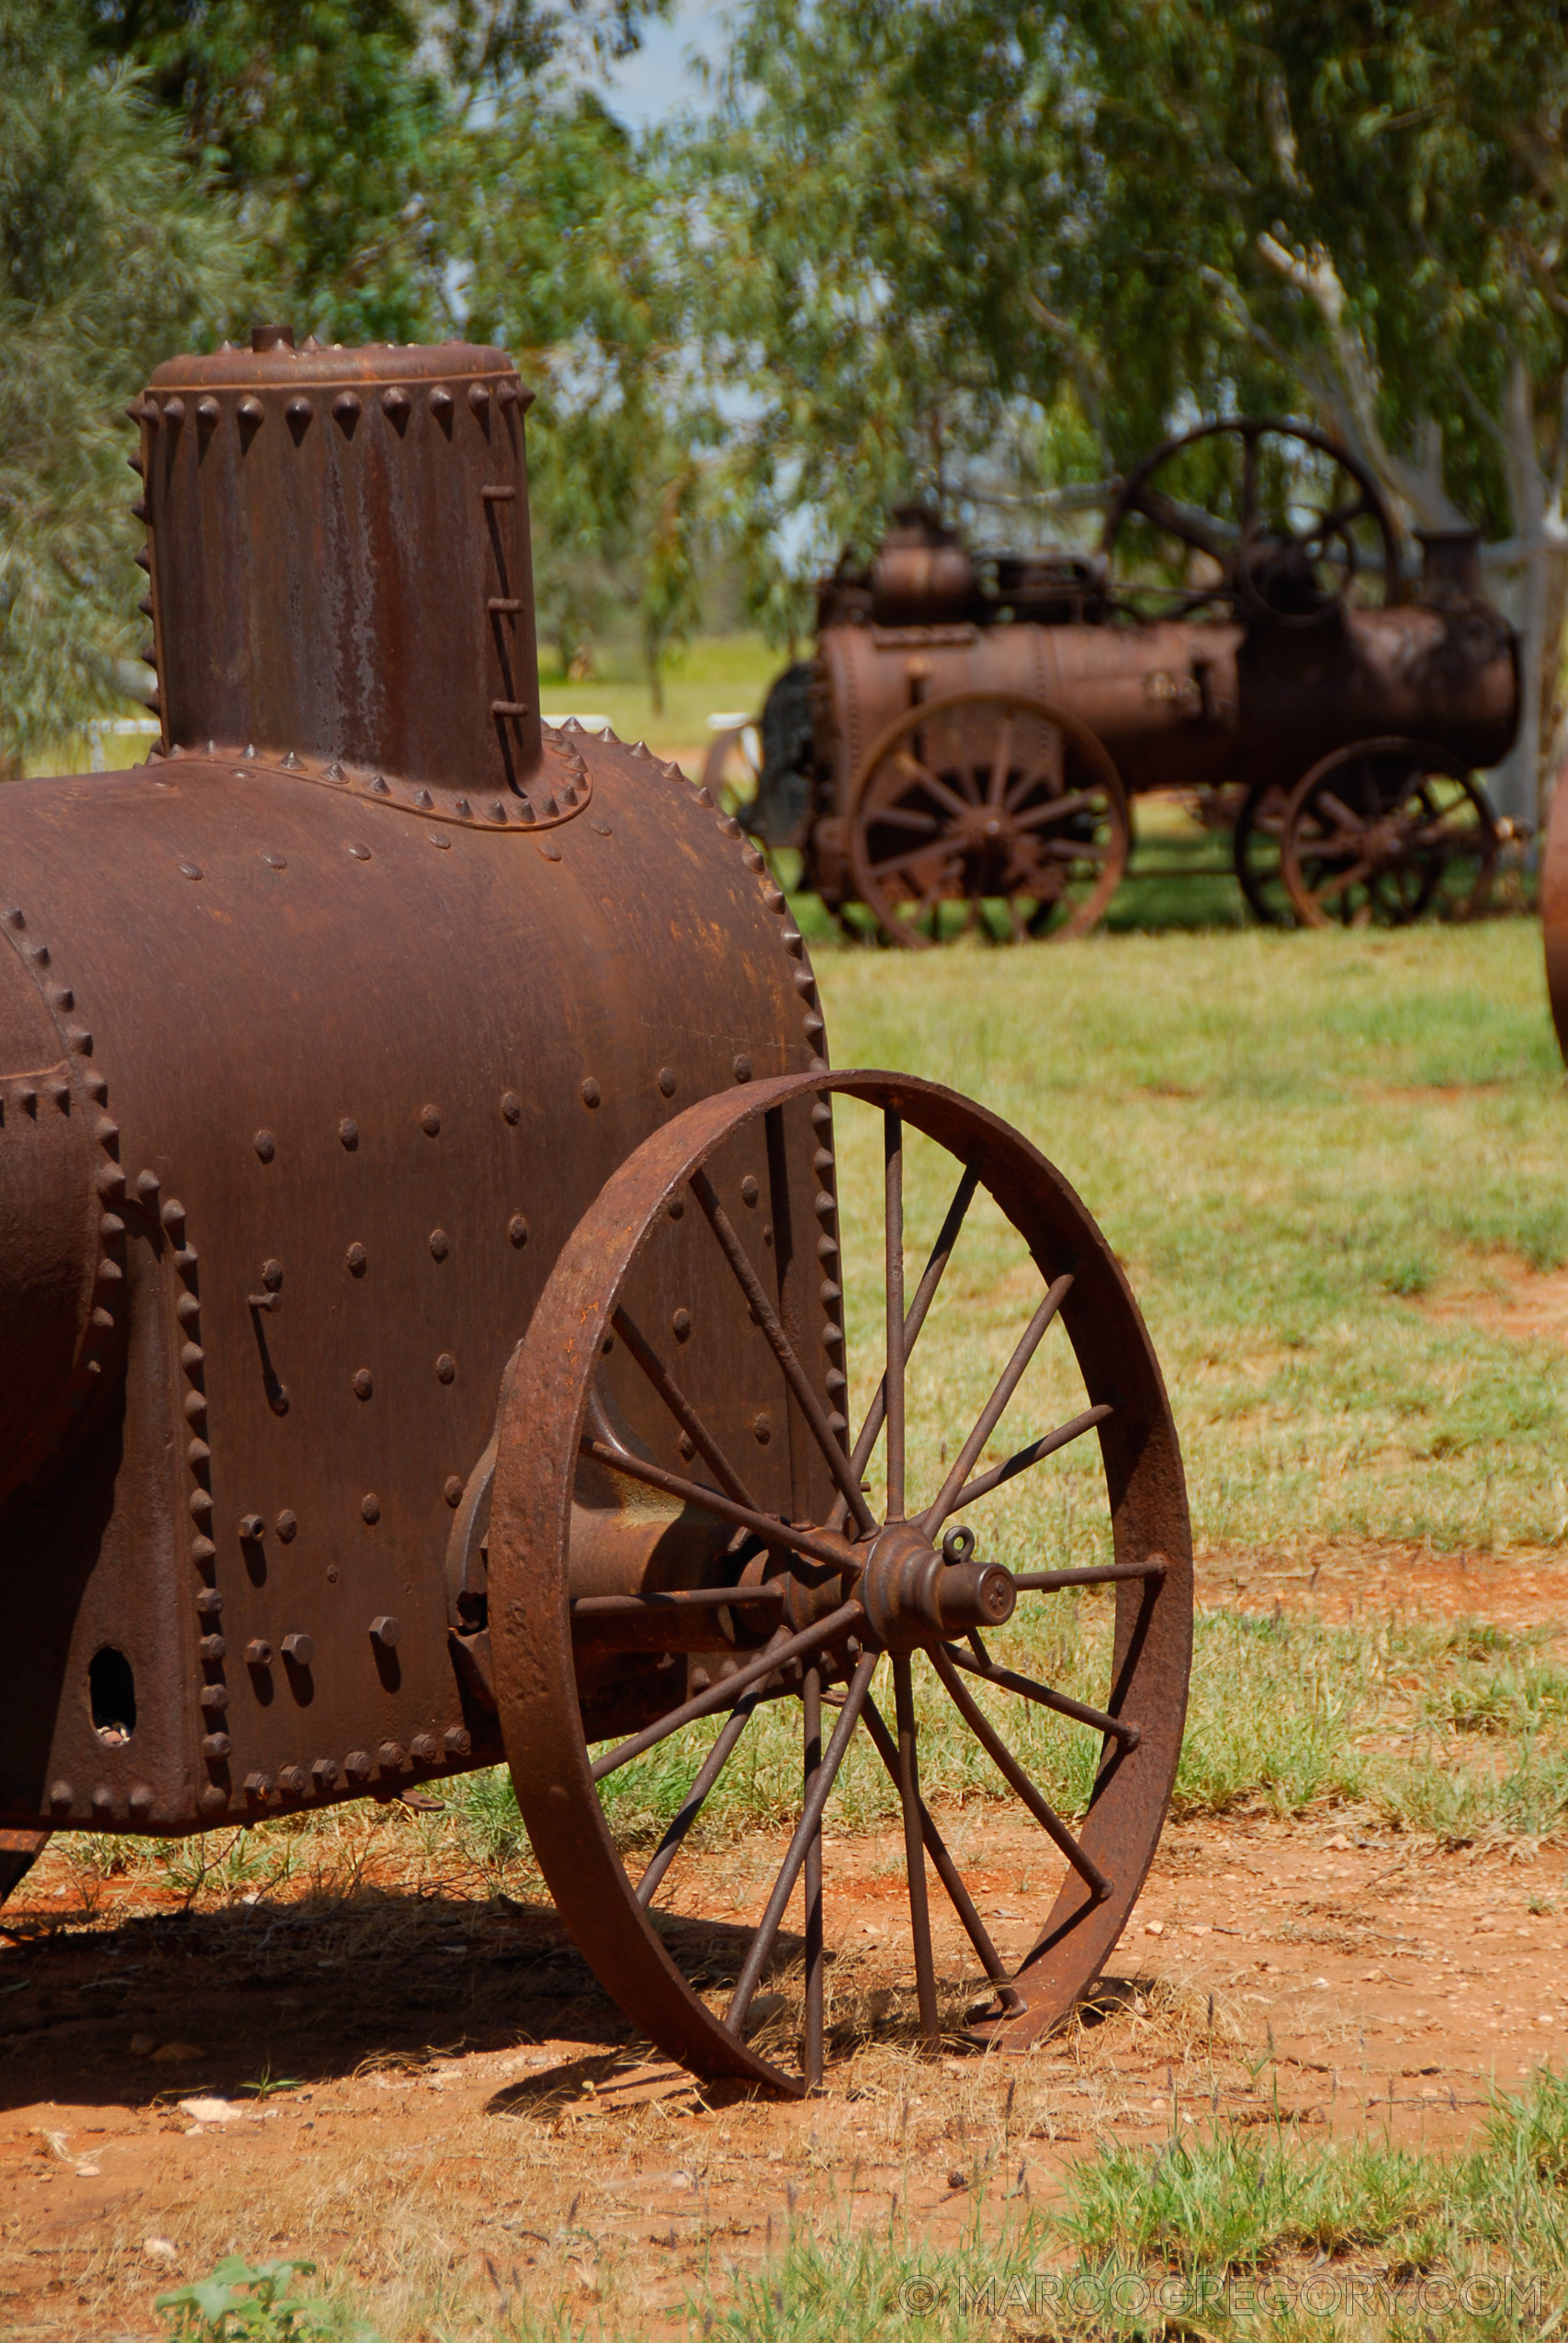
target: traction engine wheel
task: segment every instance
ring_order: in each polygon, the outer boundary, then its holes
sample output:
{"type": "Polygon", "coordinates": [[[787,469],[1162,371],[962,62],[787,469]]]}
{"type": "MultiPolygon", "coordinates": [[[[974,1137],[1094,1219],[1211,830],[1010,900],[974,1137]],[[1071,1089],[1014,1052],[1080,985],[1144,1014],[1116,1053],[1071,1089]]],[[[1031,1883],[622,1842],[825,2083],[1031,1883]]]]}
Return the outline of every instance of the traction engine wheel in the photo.
{"type": "Polygon", "coordinates": [[[1157,1842],[1180,1747],[1192,1633],[1190,1529],[1175,1428],[1145,1328],[1113,1256],[1074,1191],[1021,1135],[953,1092],[892,1073],[817,1073],[764,1081],[699,1103],[647,1139],[608,1183],[561,1252],[516,1359],[502,1409],[489,1547],[489,1616],[500,1719],[517,1797],[545,1879],[579,1948],[634,2024],[694,2069],[798,2092],[821,2081],[829,2013],[823,1815],[847,1758],[862,1799],[886,1773],[903,1818],[909,1963],[921,2038],[1023,2044],[1062,2019],[1100,1972],[1126,1922],[1157,1842]],[[881,1225],[817,1240],[831,1291],[863,1270],[884,1372],[852,1444],[787,1301],[785,1134],[808,1114],[820,1139],[836,1093],[873,1110],[856,1143],[880,1157],[881,1225]],[[1035,1828],[1043,1884],[1021,1958],[1002,1959],[921,1791],[920,1734],[945,1783],[967,1791],[988,1772],[1035,1828]],[[676,1679],[644,1722],[595,1751],[584,1731],[582,1667],[617,1636],[644,1656],[665,1637],[705,1665],[676,1679]],[[682,1583],[605,1593],[602,1536],[585,1534],[586,1500],[613,1484],[645,1510],[660,1504],[687,1560],[682,1583]],[[754,1770],[795,1788],[760,1885],[747,1902],[735,1858],[705,1851],[693,1824],[754,1770]],[[759,1454],[713,1430],[720,1416],[748,1423],[760,1398],[787,1432],[792,1486],[820,1491],[807,1519],[770,1511],[747,1486],[759,1454]],[[1092,1430],[1099,1448],[1066,1458],[1080,1535],[1090,1510],[1089,1562],[1036,1568],[1055,1474],[1025,1477],[1092,1430]],[[645,1754],[674,1812],[650,1853],[612,1815],[645,1812],[654,1790],[621,1770],[645,1754]],[[736,1335],[750,1347],[744,1389],[699,1389],[698,1339],[711,1329],[718,1357],[736,1335]],[[962,1341],[938,1374],[916,1347],[945,1275],[962,1341]],[[1006,1461],[989,1463],[993,1437],[1036,1352],[1034,1419],[1006,1461]],[[800,2040],[788,2068],[751,2040],[748,2013],[770,1972],[784,2009],[762,2032],[800,2040]],[[905,1270],[906,1162],[910,1214],[936,1235],[911,1293],[905,1270]],[[947,1392],[984,1361],[982,1376],[953,1411],[947,1392]]]}
{"type": "Polygon", "coordinates": [[[1280,834],[1290,791],[1274,781],[1259,781],[1247,790],[1236,815],[1233,842],[1234,869],[1246,903],[1258,922],[1269,925],[1292,924],[1295,915],[1280,873],[1280,834]]]}
{"type": "Polygon", "coordinates": [[[1094,734],[1076,719],[1028,694],[969,690],[911,706],[873,743],[851,788],[850,860],[858,894],[893,941],[919,949],[974,929],[993,942],[1088,934],[1103,915],[1122,877],[1132,843],[1127,802],[1113,762],[1094,734]],[[962,922],[943,923],[943,908],[962,905],[962,922]]]}
{"type": "Polygon", "coordinates": [[[1290,796],[1280,824],[1280,876],[1297,918],[1307,926],[1408,924],[1435,904],[1447,917],[1463,919],[1482,910],[1489,895],[1500,842],[1496,820],[1484,792],[1463,765],[1430,745],[1396,737],[1361,741],[1325,757],[1309,770],[1290,796]]]}

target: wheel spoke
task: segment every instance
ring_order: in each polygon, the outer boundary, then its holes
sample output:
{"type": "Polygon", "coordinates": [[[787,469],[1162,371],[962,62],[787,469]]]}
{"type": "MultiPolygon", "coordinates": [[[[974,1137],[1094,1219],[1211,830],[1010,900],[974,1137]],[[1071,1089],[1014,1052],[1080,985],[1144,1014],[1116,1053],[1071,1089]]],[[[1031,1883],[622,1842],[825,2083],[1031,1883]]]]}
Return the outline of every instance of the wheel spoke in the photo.
{"type": "Polygon", "coordinates": [[[871,877],[881,882],[898,871],[908,871],[912,876],[928,867],[934,853],[942,855],[947,866],[955,866],[956,859],[949,850],[928,843],[912,846],[886,859],[870,865],[871,877]]]}
{"type": "MultiPolygon", "coordinates": [[[[980,1918],[966,1887],[922,1797],[917,1801],[924,1847],[988,1978],[1001,1989],[1004,2003],[1015,2009],[1021,2007],[1021,2000],[1011,1986],[1008,1971],[980,1918]]],[[[896,1787],[900,1785],[898,1747],[869,1693],[863,1713],[868,1734],[896,1787]]]]}
{"type": "Polygon", "coordinates": [[[1127,1749],[1135,1749],[1142,1737],[1140,1726],[1060,1693],[1032,1680],[991,1662],[977,1635],[971,1636],[978,1656],[973,1656],[948,1643],[942,1647],[952,1665],[1011,1692],[1116,1739],[1127,1749]]]}
{"type": "Polygon", "coordinates": [[[598,1783],[688,1724],[729,1706],[753,1684],[761,1682],[779,1667],[814,1651],[857,1626],[865,1618],[861,1604],[851,1602],[791,1637],[781,1627],[759,1655],[716,1685],[697,1694],[592,1762],[590,1775],[598,1783]]]}
{"type": "Polygon", "coordinates": [[[1038,855],[1055,861],[1102,863],[1109,859],[1112,850],[1111,845],[1097,841],[1071,841],[1045,838],[1035,842],[1035,850],[1038,855]]]}
{"type": "Polygon", "coordinates": [[[805,1555],[835,1571],[853,1575],[860,1566],[853,1557],[810,1531],[793,1529],[777,1519],[738,1503],[702,1485],[586,1434],[580,1443],[580,1453],[611,1470],[681,1499],[682,1502],[747,1530],[773,1550],[805,1555]]]}
{"type": "Polygon", "coordinates": [[[774,1945],[783,1918],[812,1839],[819,1830],[823,1810],[863,1705],[879,1654],[867,1651],[858,1662],[823,1760],[815,1773],[813,1786],[739,1976],[724,2020],[731,2031],[738,2033],[774,1945]]]}
{"type": "Polygon", "coordinates": [[[1025,1330],[975,1427],[958,1454],[936,1500],[921,1515],[919,1525],[928,1537],[932,1539],[953,1508],[953,1503],[1011,1398],[1043,1337],[1074,1282],[1072,1273],[1066,1273],[1052,1283],[1025,1330]]]}
{"type": "Polygon", "coordinates": [[[907,749],[901,748],[895,753],[894,763],[930,792],[952,812],[963,817],[973,809],[970,801],[953,789],[927,766],[915,758],[907,749]]]}
{"type": "Polygon", "coordinates": [[[1322,809],[1325,809],[1337,821],[1341,829],[1358,837],[1364,832],[1366,825],[1362,818],[1354,811],[1334,789],[1325,786],[1314,793],[1314,810],[1322,818],[1322,809]]]}
{"type": "MultiPolygon", "coordinates": [[[[805,2018],[802,2066],[807,2089],[819,2088],[823,2077],[825,2043],[823,1887],[820,1819],[807,1846],[805,1863],[805,2018]]],[[[817,1665],[806,1669],[803,1688],[803,1799],[809,1808],[822,1763],[821,1729],[821,1671],[817,1665]]]]}
{"type": "Polygon", "coordinates": [[[1053,798],[1025,813],[1015,815],[1015,827],[1029,830],[1070,819],[1081,812],[1101,809],[1104,793],[1093,790],[1084,790],[1053,798]]]}
{"type": "Polygon", "coordinates": [[[942,1647],[931,1651],[932,1663],[963,1717],[1010,1786],[1089,1887],[1096,1901],[1103,1901],[1111,1894],[1111,1885],[1033,1784],[967,1691],[942,1647]]]}
{"type": "Polygon", "coordinates": [[[957,1511],[1066,1446],[1114,1412],[1110,1403],[1100,1403],[1022,1448],[1004,1463],[973,1480],[961,1489],[949,1507],[949,1513],[957,1511]]]}
{"type": "Polygon", "coordinates": [[[1008,775],[1010,769],[1015,722],[1015,716],[1010,710],[1004,719],[998,731],[990,770],[987,802],[994,808],[1003,805],[1008,775]]]}
{"type": "Polygon", "coordinates": [[[874,809],[868,809],[866,817],[868,827],[885,823],[894,826],[913,829],[928,834],[938,831],[942,826],[933,815],[906,807],[897,802],[878,804],[874,809]]]}
{"type": "Polygon", "coordinates": [[[762,1510],[729,1463],[694,1409],[623,1307],[615,1310],[612,1326],[664,1403],[718,1479],[726,1493],[736,1502],[757,1513],[762,1510]]]}
{"type": "Polygon", "coordinates": [[[783,1602],[786,1590],[783,1582],[767,1582],[755,1588],[724,1587],[660,1590],[645,1594],[611,1594],[572,1598],[568,1605],[571,1621],[626,1618],[654,1618],[688,1612],[783,1602]]]}
{"type": "Polygon", "coordinates": [[[891,1107],[884,1113],[885,1170],[886,1365],[883,1382],[886,1411],[886,1519],[892,1522],[905,1518],[905,1401],[903,1216],[903,1147],[901,1116],[891,1107]]]}
{"type": "MultiPolygon", "coordinates": [[[[1329,879],[1325,884],[1312,890],[1312,900],[1318,904],[1325,903],[1336,895],[1340,895],[1364,878],[1372,867],[1371,860],[1363,858],[1353,865],[1346,871],[1329,879]]],[[[1321,855],[1325,850],[1320,846],[1314,846],[1314,853],[1321,855]]]]}
{"type": "Polygon", "coordinates": [[[659,1847],[638,1882],[636,1892],[637,1901],[646,1908],[745,1729],[761,1699],[761,1691],[753,1691],[738,1703],[715,1741],[690,1788],[681,1808],[671,1822],[659,1847]]]}
{"type": "MultiPolygon", "coordinates": [[[[903,1354],[906,1367],[957,1241],[980,1180],[978,1168],[965,1167],[931,1253],[905,1321],[903,1335],[903,1354]]],[[[857,1485],[868,1464],[886,1419],[886,1374],[869,1408],[852,1456],[851,1468],[857,1485]]],[[[829,1519],[828,1528],[837,1530],[843,1519],[843,1500],[839,1499],[829,1519]]]]}
{"type": "Polygon", "coordinates": [[[1166,1556],[1156,1553],[1144,1563],[1099,1566],[1061,1570],[1015,1574],[1014,1586],[1020,1591],[1055,1592],[1070,1587],[1109,1584],[1135,1580],[1164,1580],[1170,1568],[1166,1556]]]}
{"type": "Polygon", "coordinates": [[[813,1432],[841,1494],[861,1530],[870,1535],[876,1526],[856,1478],[852,1476],[849,1459],[829,1424],[824,1410],[799,1362],[784,1328],[764,1292],[748,1255],[704,1171],[694,1172],[690,1184],[813,1432]]]}
{"type": "Polygon", "coordinates": [[[897,1737],[897,1780],[903,1817],[908,1898],[920,2032],[928,2046],[939,2046],[941,2034],[928,1901],[918,1764],[918,1729],[914,1713],[911,1662],[908,1654],[894,1654],[893,1662],[897,1737]]]}

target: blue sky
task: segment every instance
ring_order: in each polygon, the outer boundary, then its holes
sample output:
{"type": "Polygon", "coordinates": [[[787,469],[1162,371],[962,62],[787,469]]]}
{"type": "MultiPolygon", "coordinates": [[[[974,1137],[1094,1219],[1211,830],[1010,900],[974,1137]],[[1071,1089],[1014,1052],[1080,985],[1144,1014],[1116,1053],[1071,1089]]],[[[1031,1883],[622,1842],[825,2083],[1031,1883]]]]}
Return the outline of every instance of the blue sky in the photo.
{"type": "Polygon", "coordinates": [[[643,130],[702,97],[702,84],[689,62],[694,52],[716,58],[722,50],[725,0],[679,0],[668,21],[651,23],[645,31],[641,49],[608,75],[607,99],[615,112],[633,129],[643,130]]]}

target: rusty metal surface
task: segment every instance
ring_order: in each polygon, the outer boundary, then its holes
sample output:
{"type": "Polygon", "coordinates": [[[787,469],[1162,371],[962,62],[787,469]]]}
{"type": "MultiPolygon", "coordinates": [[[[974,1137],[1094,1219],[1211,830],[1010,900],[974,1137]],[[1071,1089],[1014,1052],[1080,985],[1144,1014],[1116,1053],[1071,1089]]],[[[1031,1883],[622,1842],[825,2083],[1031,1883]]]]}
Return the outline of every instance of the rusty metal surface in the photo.
{"type": "MultiPolygon", "coordinates": [[[[596,1790],[624,1752],[593,1759],[572,1683],[585,1474],[601,1476],[600,1500],[627,1505],[663,1490],[667,1534],[684,1526],[683,1584],[737,1590],[700,1670],[670,1682],[626,1748],[653,1746],[686,1715],[729,1713],[734,1731],[755,1698],[798,1702],[807,1741],[814,1679],[836,1688],[836,1731],[850,1728],[879,1652],[931,1654],[940,1677],[981,1663],[950,1640],[1044,1600],[1074,1577],[1011,1579],[942,1534],[947,1518],[1002,1476],[964,1484],[996,1418],[953,1425],[950,1488],[919,1492],[926,1512],[847,1515],[872,1450],[863,1433],[845,1473],[846,1431],[795,1394],[765,1319],[793,1323],[789,1285],[801,1240],[782,1241],[781,1214],[797,1209],[787,1179],[768,1180],[769,1137],[808,1108],[826,1138],[835,1093],[866,1102],[884,1115],[890,1166],[906,1124],[935,1139],[965,1172],[942,1242],[955,1245],[976,1182],[987,1190],[1032,1256],[1043,1296],[1014,1368],[1059,1310],[1091,1404],[1054,1443],[1095,1430],[1101,1447],[1113,1564],[1117,1617],[1103,1713],[1068,1703],[1064,1711],[1105,1736],[1089,1815],[1068,1833],[1021,1774],[1012,1785],[1068,1856],[1062,1885],[1016,1978],[1005,1979],[916,1787],[906,1809],[1001,1998],[976,2033],[1020,2045],[1059,2020],[1107,1959],[1143,1882],[1157,1839],[1179,1750],[1190,1649],[1190,1541],[1176,1432],[1147,1334],[1113,1255],[1067,1183],[1020,1135],[955,1093],[900,1075],[811,1073],[702,1101],[647,1142],[616,1172],[560,1255],[522,1348],[501,1422],[489,1573],[494,1677],[508,1757],[534,1848],[562,1915],[608,1990],[656,2042],[696,2068],[799,2089],[817,2080],[809,2009],[803,2066],[795,2075],[748,2042],[744,2001],[775,1940],[732,1919],[729,1890],[711,1858],[686,1875],[674,1922],[650,1922],[596,1790]],[[717,1430],[716,1357],[684,1353],[670,1305],[701,1293],[714,1344],[726,1321],[750,1326],[743,1371],[748,1406],[784,1416],[811,1470],[792,1494],[787,1525],[751,1491],[756,1443],[717,1430]],[[728,2011],[714,2007],[685,1973],[716,1965],[736,1978],[728,2011]],[[642,1351],[651,1351],[691,1407],[660,1406],[642,1351]],[[748,1617],[744,1592],[768,1583],[786,1589],[782,1613],[748,1617]],[[702,1925],[722,1910],[736,1943],[727,1955],[702,1925]],[[681,1431],[694,1419],[716,1432],[700,1455],[681,1431]],[[605,1441],[593,1429],[609,1418],[627,1426],[638,1425],[605,1441]]],[[[901,1177],[889,1170],[889,1317],[901,1364],[915,1339],[905,1330],[901,1177]]],[[[775,1916],[815,1838],[804,1780],[795,1839],[769,1910],[775,1916]]],[[[840,1275],[832,1194],[817,1199],[828,1276],[840,1275]]],[[[908,1880],[919,1969],[924,1870],[912,1858],[908,1880]]],[[[861,1713],[885,1758],[892,1749],[873,1702],[861,1713]]],[[[796,1354],[814,1384],[822,1352],[806,1341],[796,1354]]],[[[923,1283],[912,1304],[915,1335],[931,1298],[923,1283]]]]}
{"type": "MultiPolygon", "coordinates": [[[[559,1246],[615,1166],[694,1097],[813,1064],[823,1024],[780,897],[735,823],[647,751],[570,732],[545,736],[506,773],[487,660],[495,543],[471,492],[488,483],[497,442],[455,394],[449,441],[430,385],[514,381],[493,351],[278,351],[173,362],[158,374],[159,423],[142,420],[169,753],[130,773],[16,783],[0,797],[6,879],[0,907],[0,1297],[7,1381],[0,1561],[9,1623],[0,1693],[0,1824],[174,1831],[400,1787],[499,1752],[491,1718],[454,1669],[446,1556],[455,1511],[491,1435],[502,1375],[559,1246]],[[359,627],[389,628],[380,697],[343,647],[359,627]],[[365,570],[359,521],[385,492],[410,528],[373,532],[365,570]],[[350,436],[324,393],[346,377],[363,407],[350,436]],[[216,380],[220,413],[201,458],[199,401],[216,380]],[[246,451],[234,410],[249,396],[265,411],[246,451]],[[401,387],[412,411],[399,437],[381,394],[401,387]],[[316,412],[298,436],[288,418],[303,379],[316,412]],[[407,493],[386,485],[393,458],[411,466],[407,493]]],[[[531,606],[514,617],[521,699],[536,705],[531,606]]]]}

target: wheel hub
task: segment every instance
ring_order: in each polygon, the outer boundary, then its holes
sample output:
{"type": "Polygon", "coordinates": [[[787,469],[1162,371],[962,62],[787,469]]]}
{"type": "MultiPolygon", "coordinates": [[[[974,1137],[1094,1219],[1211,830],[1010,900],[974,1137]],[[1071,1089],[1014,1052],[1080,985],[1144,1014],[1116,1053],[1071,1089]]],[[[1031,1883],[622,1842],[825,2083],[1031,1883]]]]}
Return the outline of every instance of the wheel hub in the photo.
{"type": "Polygon", "coordinates": [[[906,1654],[976,1629],[1000,1626],[1011,1616],[1017,1600],[1011,1573],[996,1564],[980,1564],[971,1558],[972,1540],[965,1532],[938,1549],[916,1523],[904,1522],[886,1525],[873,1541],[854,1590],[865,1609],[871,1631],[869,1640],[892,1652],[906,1654]],[[956,1559],[944,1549],[949,1544],[958,1546],[956,1559]]]}

